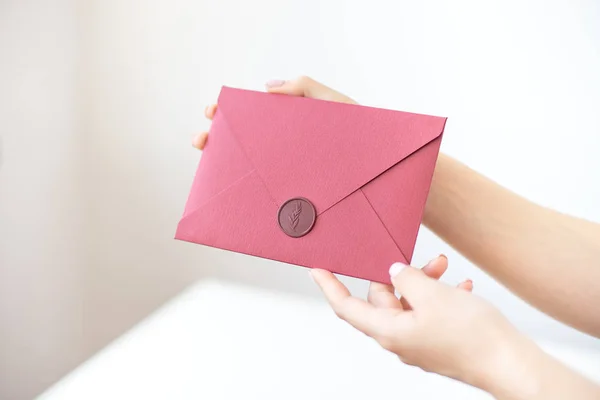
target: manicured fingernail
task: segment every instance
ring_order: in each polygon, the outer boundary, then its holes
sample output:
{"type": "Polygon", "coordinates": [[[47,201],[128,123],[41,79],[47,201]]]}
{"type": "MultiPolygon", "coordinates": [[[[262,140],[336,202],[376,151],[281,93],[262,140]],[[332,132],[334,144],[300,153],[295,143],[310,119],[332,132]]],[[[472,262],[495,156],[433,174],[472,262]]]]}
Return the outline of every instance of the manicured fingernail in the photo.
{"type": "Polygon", "coordinates": [[[282,86],[285,82],[285,80],[281,80],[275,79],[274,80],[270,80],[266,82],[266,84],[267,88],[274,88],[282,86]]]}
{"type": "Polygon", "coordinates": [[[392,265],[389,270],[389,273],[392,278],[396,276],[399,273],[406,267],[407,267],[405,264],[397,262],[392,265]]]}

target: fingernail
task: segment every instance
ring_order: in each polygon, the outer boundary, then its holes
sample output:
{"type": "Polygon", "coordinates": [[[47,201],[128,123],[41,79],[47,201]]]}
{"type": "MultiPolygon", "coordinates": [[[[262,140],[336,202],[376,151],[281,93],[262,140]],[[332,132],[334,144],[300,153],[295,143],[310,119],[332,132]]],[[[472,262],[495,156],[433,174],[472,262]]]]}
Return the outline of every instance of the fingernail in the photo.
{"type": "Polygon", "coordinates": [[[392,278],[394,277],[402,271],[407,265],[398,262],[393,264],[392,265],[389,270],[389,273],[392,278]]]}
{"type": "Polygon", "coordinates": [[[270,80],[266,82],[266,84],[267,88],[274,88],[282,86],[285,82],[285,80],[281,80],[275,79],[274,80],[270,80]]]}
{"type": "Polygon", "coordinates": [[[440,255],[430,260],[423,268],[430,266],[430,265],[436,261],[441,258],[448,258],[445,255],[441,254],[440,255]]]}

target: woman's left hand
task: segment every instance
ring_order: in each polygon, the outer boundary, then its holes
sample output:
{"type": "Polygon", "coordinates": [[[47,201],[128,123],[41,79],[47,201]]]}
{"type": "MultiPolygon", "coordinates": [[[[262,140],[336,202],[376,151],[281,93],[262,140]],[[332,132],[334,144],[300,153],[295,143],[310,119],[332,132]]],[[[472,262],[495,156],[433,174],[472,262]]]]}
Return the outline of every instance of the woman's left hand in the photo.
{"type": "MultiPolygon", "coordinates": [[[[429,277],[421,270],[395,263],[390,270],[393,287],[380,284],[372,284],[367,302],[352,296],[347,288],[329,271],[314,269],[309,272],[320,287],[337,315],[365,334],[373,338],[384,348],[398,355],[401,361],[421,368],[426,371],[438,373],[490,391],[494,385],[505,378],[498,372],[499,368],[514,372],[518,370],[512,363],[518,364],[518,349],[524,339],[501,314],[488,302],[470,293],[471,283],[467,281],[455,288],[429,277]],[[394,288],[402,296],[399,300],[394,293],[394,288]]],[[[430,262],[428,268],[447,269],[447,259],[443,255],[430,262]]]]}

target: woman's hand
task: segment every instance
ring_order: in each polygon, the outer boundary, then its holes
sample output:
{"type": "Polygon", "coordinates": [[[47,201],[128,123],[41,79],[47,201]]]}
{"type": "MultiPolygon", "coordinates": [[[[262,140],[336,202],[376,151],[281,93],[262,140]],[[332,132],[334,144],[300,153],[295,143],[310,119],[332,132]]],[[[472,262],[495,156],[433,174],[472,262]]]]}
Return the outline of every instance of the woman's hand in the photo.
{"type": "MultiPolygon", "coordinates": [[[[351,296],[350,292],[332,273],[322,270],[310,270],[312,277],[320,287],[337,315],[365,334],[373,338],[384,348],[394,353],[405,363],[419,367],[426,371],[448,376],[484,390],[501,400],[556,400],[569,398],[586,399],[599,399],[600,388],[591,381],[576,373],[542,351],[530,340],[521,334],[489,303],[467,291],[452,287],[428,277],[422,270],[395,263],[389,270],[394,289],[401,295],[401,300],[396,300],[396,307],[381,307],[351,296]],[[403,300],[411,309],[398,306],[403,300]]],[[[442,269],[447,268],[447,258],[439,257],[427,265],[442,269]]],[[[389,295],[395,297],[392,290],[389,295]]]]}
{"type": "MultiPolygon", "coordinates": [[[[534,343],[518,333],[502,315],[486,301],[471,294],[473,284],[469,279],[454,288],[436,281],[444,274],[448,266],[447,258],[441,255],[420,270],[407,266],[394,265],[390,270],[394,286],[371,282],[367,302],[353,297],[331,272],[316,269],[309,272],[321,288],[338,316],[379,342],[383,347],[396,354],[406,363],[459,380],[487,391],[499,399],[562,399],[566,398],[593,399],[600,398],[600,388],[541,351],[534,343]],[[394,291],[400,292],[401,297],[397,298],[394,291]]],[[[268,92],[355,104],[352,99],[307,77],[302,77],[291,81],[274,80],[267,83],[268,92]]],[[[193,146],[202,151],[207,142],[209,133],[205,132],[194,136],[193,146]]],[[[212,120],[218,106],[212,105],[205,109],[205,117],[212,120]]]]}
{"type": "MultiPolygon", "coordinates": [[[[360,331],[373,338],[384,348],[398,355],[403,362],[480,387],[485,389],[494,375],[499,375],[498,368],[505,367],[520,336],[510,324],[497,310],[484,300],[467,291],[452,287],[430,278],[421,270],[395,263],[389,271],[395,290],[402,296],[400,300],[395,297],[393,289],[387,293],[386,304],[381,306],[376,302],[366,301],[353,297],[345,286],[330,272],[316,269],[311,271],[311,275],[322,290],[336,314],[360,331]],[[403,301],[406,307],[401,306],[403,301]]],[[[446,257],[437,257],[425,268],[446,269],[448,263],[446,257]]]]}

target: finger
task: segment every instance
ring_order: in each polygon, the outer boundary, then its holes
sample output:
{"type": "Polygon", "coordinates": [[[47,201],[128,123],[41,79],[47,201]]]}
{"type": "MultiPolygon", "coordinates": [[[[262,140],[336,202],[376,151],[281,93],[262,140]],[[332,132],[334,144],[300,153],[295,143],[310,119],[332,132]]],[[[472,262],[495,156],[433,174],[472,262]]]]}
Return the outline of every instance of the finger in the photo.
{"type": "MultiPolygon", "coordinates": [[[[331,272],[318,269],[309,270],[311,276],[320,288],[325,296],[330,305],[338,317],[346,321],[354,327],[369,336],[376,337],[386,324],[386,316],[383,312],[388,310],[378,309],[365,301],[351,296],[349,291],[331,272]]],[[[388,314],[387,317],[392,317],[388,314]]]]}
{"type": "Polygon", "coordinates": [[[388,308],[397,309],[402,309],[402,305],[399,301],[395,294],[393,285],[388,285],[376,282],[371,282],[369,288],[367,299],[367,301],[376,307],[388,308]]]}
{"type": "MultiPolygon", "coordinates": [[[[429,277],[436,280],[441,278],[446,271],[448,267],[448,261],[446,255],[440,255],[432,260],[422,268],[423,273],[429,277]]],[[[403,309],[407,311],[412,310],[412,308],[404,296],[400,298],[400,303],[403,309]]]]}
{"type": "Polygon", "coordinates": [[[210,120],[212,120],[213,119],[216,112],[217,106],[217,104],[213,104],[208,106],[205,108],[205,117],[210,120]]]}
{"type": "MultiPolygon", "coordinates": [[[[395,296],[395,291],[393,285],[387,285],[375,282],[371,282],[368,293],[367,300],[372,304],[377,307],[411,310],[412,309],[404,297],[399,299],[395,296]]],[[[428,276],[433,279],[439,279],[446,271],[448,267],[448,263],[447,258],[443,255],[441,255],[432,260],[421,269],[428,276]]]]}
{"type": "Polygon", "coordinates": [[[473,288],[473,284],[472,280],[469,279],[457,285],[458,288],[470,292],[472,292],[473,288]]]}
{"type": "Polygon", "coordinates": [[[448,258],[444,255],[440,255],[432,260],[423,267],[422,270],[427,276],[433,279],[440,279],[447,270],[448,266],[448,258]]]}
{"type": "Polygon", "coordinates": [[[293,80],[269,80],[266,85],[268,92],[313,98],[315,99],[326,100],[345,103],[351,103],[356,104],[356,102],[350,98],[308,77],[303,76],[293,80]]]}
{"type": "Polygon", "coordinates": [[[208,137],[208,132],[203,132],[203,133],[196,135],[192,140],[192,145],[199,150],[203,150],[206,145],[206,144],[208,137]]]}
{"type": "Polygon", "coordinates": [[[399,263],[394,263],[390,269],[390,275],[394,286],[397,292],[408,301],[413,308],[424,302],[437,294],[443,284],[429,277],[421,270],[399,263]]]}

